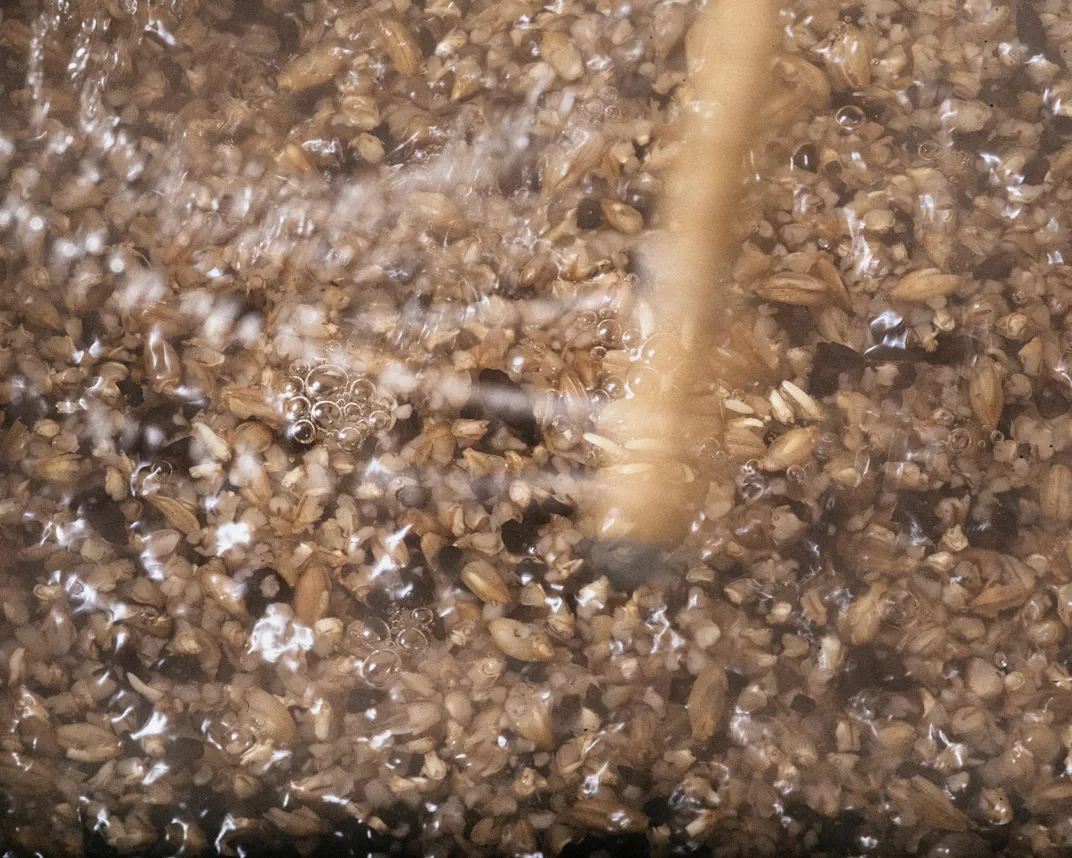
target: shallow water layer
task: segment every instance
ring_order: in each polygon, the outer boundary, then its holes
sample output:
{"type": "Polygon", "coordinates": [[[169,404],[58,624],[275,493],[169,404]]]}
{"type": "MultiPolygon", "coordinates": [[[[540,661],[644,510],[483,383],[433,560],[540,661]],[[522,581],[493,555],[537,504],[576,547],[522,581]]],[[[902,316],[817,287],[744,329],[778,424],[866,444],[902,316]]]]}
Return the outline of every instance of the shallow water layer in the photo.
{"type": "Polygon", "coordinates": [[[675,332],[659,331],[650,282],[663,181],[676,149],[696,5],[671,1],[340,3],[55,0],[6,4],[0,14],[0,405],[0,847],[8,854],[252,854],[286,847],[302,854],[539,855],[1061,855],[1072,849],[1072,457],[1068,245],[1072,123],[1069,10],[1063,3],[799,2],[784,9],[774,89],[741,195],[737,260],[711,297],[754,305],[752,321],[718,332],[689,388],[681,544],[672,551],[600,541],[585,513],[603,467],[634,467],[652,444],[616,434],[615,407],[665,384],[681,353],[675,332]]]}

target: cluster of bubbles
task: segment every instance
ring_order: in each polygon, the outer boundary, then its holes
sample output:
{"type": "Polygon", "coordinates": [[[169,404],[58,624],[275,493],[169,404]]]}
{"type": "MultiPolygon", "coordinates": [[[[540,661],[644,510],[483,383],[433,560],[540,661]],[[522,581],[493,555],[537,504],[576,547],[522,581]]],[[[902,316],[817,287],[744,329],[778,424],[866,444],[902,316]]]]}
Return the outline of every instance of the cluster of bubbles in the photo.
{"type": "MultiPolygon", "coordinates": [[[[665,332],[645,336],[639,328],[622,325],[610,308],[580,312],[568,328],[569,345],[574,349],[586,348],[598,373],[598,382],[587,390],[589,407],[594,411],[611,400],[658,392],[663,389],[668,373],[672,373],[684,360],[684,347],[675,335],[665,332]]],[[[533,355],[537,360],[547,351],[547,347],[537,343],[527,343],[523,351],[516,351],[510,359],[511,369],[522,373],[533,355]]],[[[559,390],[563,396],[570,395],[571,391],[559,390]]]]}
{"type": "Polygon", "coordinates": [[[343,451],[352,452],[360,448],[370,435],[391,429],[395,422],[396,400],[389,394],[381,393],[371,379],[363,375],[351,374],[336,365],[320,364],[315,366],[297,365],[282,383],[282,405],[288,437],[297,444],[307,446],[320,441],[332,441],[343,451]]]}
{"type": "Polygon", "coordinates": [[[361,675],[366,682],[374,686],[383,685],[408,661],[418,657],[426,651],[431,637],[435,615],[431,608],[404,609],[393,605],[386,620],[376,617],[370,617],[350,623],[346,631],[346,640],[354,652],[361,657],[361,675]]]}
{"type": "Polygon", "coordinates": [[[610,372],[603,362],[609,351],[619,349],[629,349],[638,342],[639,330],[632,328],[623,328],[607,308],[598,313],[590,311],[581,314],[579,322],[590,330],[595,341],[590,353],[594,361],[603,368],[600,386],[593,391],[591,398],[593,406],[598,407],[611,399],[618,398],[625,393],[624,380],[611,368],[610,372]]]}
{"type": "Polygon", "coordinates": [[[625,391],[627,396],[654,394],[664,390],[668,383],[672,383],[686,359],[686,353],[684,345],[676,335],[666,332],[658,332],[644,339],[637,330],[635,340],[629,351],[631,361],[630,368],[625,380],[625,391]]]}

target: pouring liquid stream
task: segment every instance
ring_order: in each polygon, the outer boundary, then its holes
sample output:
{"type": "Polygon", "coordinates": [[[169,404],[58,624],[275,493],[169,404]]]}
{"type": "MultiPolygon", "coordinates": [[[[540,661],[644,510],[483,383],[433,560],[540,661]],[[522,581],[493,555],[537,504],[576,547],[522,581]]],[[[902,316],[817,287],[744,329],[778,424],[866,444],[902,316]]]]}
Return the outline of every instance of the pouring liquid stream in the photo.
{"type": "Polygon", "coordinates": [[[1067,181],[1072,160],[1065,29],[1055,8],[1025,4],[748,4],[420,4],[61,2],[4,6],[0,23],[0,406],[0,844],[52,855],[98,850],[247,853],[283,842],[387,851],[401,840],[426,855],[716,850],[946,855],[1045,854],[1072,844],[1067,812],[1072,488],[1067,181]]]}

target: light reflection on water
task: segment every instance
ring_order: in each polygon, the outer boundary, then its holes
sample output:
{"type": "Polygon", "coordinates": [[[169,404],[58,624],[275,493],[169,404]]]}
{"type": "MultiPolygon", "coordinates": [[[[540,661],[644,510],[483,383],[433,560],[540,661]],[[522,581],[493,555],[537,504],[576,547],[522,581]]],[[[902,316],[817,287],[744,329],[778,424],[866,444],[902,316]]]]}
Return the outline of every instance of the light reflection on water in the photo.
{"type": "MultiPolygon", "coordinates": [[[[183,4],[124,7],[114,19],[89,3],[46,3],[30,27],[27,128],[0,132],[0,163],[8,181],[0,211],[9,264],[34,287],[2,322],[4,396],[26,414],[28,461],[46,451],[98,457],[57,495],[40,477],[15,474],[3,489],[35,479],[2,549],[18,552],[18,590],[29,575],[61,605],[22,605],[24,636],[3,633],[4,660],[30,662],[8,685],[32,684],[74,722],[65,684],[76,679],[79,661],[144,646],[127,671],[150,683],[188,623],[222,642],[219,673],[174,683],[216,694],[251,672],[289,703],[302,730],[335,707],[325,746],[345,737],[341,688],[381,689],[387,696],[365,709],[355,742],[380,755],[424,739],[407,736],[402,705],[425,694],[412,675],[434,669],[433,698],[459,686],[474,698],[524,674],[552,704],[555,742],[572,732],[566,665],[498,661],[479,693],[457,664],[487,622],[511,613],[543,619],[572,670],[615,670],[598,696],[644,681],[644,696],[626,702],[674,718],[686,703],[667,677],[691,678],[715,653],[770,710],[728,707],[728,750],[689,749],[710,787],[763,759],[781,827],[820,764],[778,762],[779,717],[810,738],[817,723],[867,766],[884,720],[915,720],[917,707],[896,689],[871,700],[868,665],[895,684],[928,669],[910,629],[922,614],[963,611],[986,581],[957,545],[1040,558],[1022,620],[1038,640],[1013,642],[1004,677],[1057,652],[1051,573],[1062,561],[1043,531],[1035,488],[1013,464],[981,501],[986,474],[956,472],[997,463],[999,446],[1025,436],[1011,419],[981,432],[958,399],[963,370],[988,353],[1025,378],[1031,340],[999,335],[1006,284],[1037,326],[1064,313],[1063,287],[1045,280],[1067,255],[1064,214],[1041,209],[1056,183],[1033,160],[1039,128],[1005,108],[984,140],[966,137],[974,81],[955,80],[956,99],[922,71],[889,72],[909,52],[923,66],[932,43],[915,33],[870,66],[867,97],[840,90],[754,163],[757,187],[741,210],[759,254],[804,274],[817,255],[834,259],[851,295],[846,310],[769,303],[761,330],[770,340],[796,337],[770,393],[742,380],[707,392],[739,430],[764,435],[736,470],[734,439],[700,438],[699,474],[734,484],[728,498],[709,496],[688,529],[686,588],[640,592],[645,611],[606,582],[579,586],[574,512],[593,465],[637,449],[598,434],[598,415],[663,380],[679,363],[675,336],[652,332],[650,307],[633,306],[637,247],[606,228],[575,235],[580,200],[607,194],[642,202],[628,185],[655,147],[647,130],[614,151],[613,175],[568,188],[572,156],[587,158],[605,123],[644,123],[619,92],[587,102],[583,86],[557,88],[549,65],[536,65],[533,92],[495,122],[439,129],[439,147],[377,170],[340,169],[346,141],[317,135],[270,163],[237,97],[229,132],[206,167],[197,110],[168,131],[114,98],[124,73],[119,52],[155,44],[151,58],[169,57],[184,45],[183,4]],[[506,587],[523,605],[477,605],[438,562],[438,550],[474,532],[505,533],[512,524],[506,587]],[[226,398],[248,388],[271,392],[242,419],[274,424],[290,403],[291,449],[176,450],[198,419],[229,437],[226,398]],[[327,604],[353,622],[339,628],[296,621],[288,590],[260,591],[259,571],[283,557],[290,587],[315,549],[327,553],[340,580],[327,604]],[[842,344],[832,396],[874,394],[849,426],[828,428],[831,399],[815,407],[806,363],[818,342],[842,344]],[[773,410],[790,425],[823,425],[821,459],[769,474],[761,467],[773,410]],[[844,619],[886,562],[892,582],[878,645],[854,663],[844,619]],[[884,295],[905,266],[954,268],[963,282],[952,298],[891,305],[884,295]],[[214,553],[251,603],[267,601],[262,613],[206,609],[198,568],[214,553]],[[94,512],[76,513],[97,480],[122,501],[116,539],[94,512]],[[425,432],[430,414],[445,427],[438,447],[401,461],[403,423],[425,432]],[[995,250],[984,214],[1007,227],[1013,270],[985,277],[995,250]],[[47,341],[63,371],[8,358],[8,352],[47,341]],[[523,201],[540,187],[562,186],[561,211],[534,211],[523,201]],[[166,201],[147,226],[136,218],[138,182],[166,201]],[[50,94],[50,44],[69,52],[58,68],[71,104],[50,94]],[[520,189],[511,203],[496,192],[501,165],[518,163],[520,189]],[[823,696],[826,685],[860,683],[860,706],[823,696]],[[375,600],[433,604],[426,615],[392,615],[375,600]],[[420,202],[424,242],[408,243],[404,213],[420,202]],[[294,512],[301,499],[333,521],[304,528],[294,512]],[[526,464],[530,433],[558,453],[526,464]],[[968,287],[989,303],[964,327],[968,287]],[[941,350],[963,326],[974,343],[949,356],[941,350]],[[145,606],[130,595],[132,577],[155,585],[145,606]],[[463,224],[500,223],[496,235],[468,236],[463,224]],[[803,603],[806,586],[826,586],[820,606],[803,603]],[[473,342],[497,375],[480,380],[473,342]],[[395,502],[400,471],[416,505],[395,502]],[[542,172],[522,162],[550,143],[542,172]],[[803,712],[787,706],[781,682],[795,687],[803,712]],[[151,498],[172,500],[170,519],[152,512],[151,498]],[[817,481],[832,505],[812,516],[817,481]],[[868,437],[846,452],[836,442],[856,432],[868,437]],[[203,371],[191,378],[179,364],[194,355],[203,371]],[[865,729],[834,735],[842,717],[865,729]],[[60,325],[32,307],[49,300],[60,325]],[[485,420],[492,439],[467,437],[485,420]],[[437,455],[466,468],[451,476],[437,455]],[[102,218],[99,205],[132,209],[102,218]],[[1014,546],[1021,523],[1030,552],[1014,546]],[[113,202],[92,202],[98,186],[113,202]]],[[[624,794],[638,809],[646,794],[617,769],[618,742],[634,717],[585,698],[574,721],[593,730],[575,787],[585,798],[624,794]]],[[[1007,25],[990,58],[1025,69],[1050,119],[1065,116],[1069,90],[1044,49],[1027,56],[1007,25]]],[[[929,685],[952,712],[968,707],[960,658],[990,643],[949,633],[950,659],[929,685]]],[[[931,744],[951,751],[941,764],[998,781],[948,730],[929,723],[905,753],[923,767],[931,744]]],[[[138,723],[130,737],[169,736],[173,716],[140,705],[103,718],[138,723]]],[[[242,764],[291,778],[292,751],[253,744],[237,753],[242,764]]],[[[1039,343],[1056,389],[1044,407],[1066,408],[1069,376],[1060,342],[1039,343]]],[[[1044,427],[1015,458],[1063,462],[1065,437],[1044,427]]],[[[500,761],[473,738],[449,759],[452,773],[500,761]]],[[[786,12],[786,38],[826,28],[827,9],[786,12]]],[[[739,796],[716,787],[686,828],[702,833],[716,807],[739,796]]],[[[158,760],[142,768],[141,787],[168,786],[176,768],[158,760]]],[[[806,66],[843,75],[834,42],[823,44],[806,66]]],[[[496,722],[489,745],[521,760],[517,736],[496,722]]],[[[616,73],[613,39],[588,59],[590,73],[616,73]]],[[[351,765],[375,782],[375,766],[321,750],[329,767],[351,765]]],[[[229,814],[207,838],[221,845],[246,822],[229,814]]],[[[1048,420],[1027,378],[1024,420],[1048,420]]],[[[627,4],[606,12],[608,29],[648,6],[627,4]]],[[[1000,7],[957,10],[997,28],[1000,7]]],[[[1072,764],[1058,754],[1042,774],[1056,783],[1072,764]]],[[[37,746],[19,745],[15,767],[32,770],[37,746]]],[[[391,139],[384,157],[401,160],[413,140],[391,139]]],[[[689,743],[680,717],[658,739],[689,743]]],[[[317,800],[349,808],[352,798],[327,790],[317,800]]],[[[655,770],[687,755],[672,747],[651,766],[655,770]]],[[[883,839],[860,833],[853,846],[872,851],[883,839]]],[[[464,545],[463,561],[487,554],[479,544],[464,545]]],[[[96,826],[108,827],[110,811],[95,808],[96,826]]],[[[181,708],[218,705],[182,696],[181,708]]]]}

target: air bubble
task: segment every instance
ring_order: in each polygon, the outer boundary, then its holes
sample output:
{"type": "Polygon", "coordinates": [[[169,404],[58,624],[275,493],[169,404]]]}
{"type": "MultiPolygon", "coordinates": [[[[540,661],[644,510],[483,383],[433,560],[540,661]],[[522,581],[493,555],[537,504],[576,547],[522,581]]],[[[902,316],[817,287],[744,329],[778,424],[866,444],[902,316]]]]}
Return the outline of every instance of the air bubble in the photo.
{"type": "Polygon", "coordinates": [[[363,678],[372,685],[381,685],[388,681],[400,666],[401,662],[399,655],[391,650],[381,649],[373,652],[363,663],[361,669],[363,678]]]}
{"type": "Polygon", "coordinates": [[[378,409],[371,412],[368,419],[368,424],[371,430],[375,432],[385,431],[391,427],[391,417],[387,412],[378,409]]]}
{"type": "Polygon", "coordinates": [[[939,146],[937,142],[933,140],[925,140],[920,143],[917,150],[919,157],[925,161],[932,161],[937,158],[939,151],[939,146]]]}
{"type": "Polygon", "coordinates": [[[626,385],[624,380],[617,376],[610,376],[604,380],[602,388],[609,397],[613,399],[621,398],[626,392],[626,385]]]}
{"type": "Polygon", "coordinates": [[[422,627],[430,627],[434,622],[435,618],[435,614],[432,609],[425,607],[413,609],[410,613],[410,618],[413,623],[422,627]]]}
{"type": "Polygon", "coordinates": [[[866,121],[866,115],[860,107],[853,105],[845,105],[838,110],[835,115],[835,120],[839,126],[846,130],[853,130],[861,126],[866,121]]]}
{"type": "Polygon", "coordinates": [[[424,633],[418,628],[407,627],[400,630],[396,637],[396,644],[406,653],[412,655],[420,654],[426,650],[428,645],[428,640],[424,633]]]}
{"type": "Polygon", "coordinates": [[[397,402],[394,397],[388,394],[384,394],[375,402],[379,409],[388,412],[389,414],[393,414],[397,407],[397,402]]]}
{"type": "Polygon", "coordinates": [[[294,421],[302,418],[310,411],[310,403],[308,399],[303,396],[290,396],[284,402],[283,409],[284,417],[288,420],[294,421]]]}
{"type": "Polygon", "coordinates": [[[346,387],[348,380],[346,373],[338,368],[325,364],[310,371],[306,377],[305,382],[310,395],[320,398],[329,396],[346,387]]]}
{"type": "Polygon", "coordinates": [[[359,377],[352,382],[349,388],[350,394],[359,399],[371,399],[376,393],[376,388],[372,381],[364,377],[359,377]]]}
{"type": "Polygon", "coordinates": [[[684,359],[684,346],[678,338],[668,333],[654,334],[644,344],[642,350],[642,359],[658,370],[670,370],[680,365],[684,359]]]}
{"type": "Polygon", "coordinates": [[[342,410],[335,402],[328,400],[323,400],[316,403],[313,407],[311,413],[312,419],[319,425],[324,428],[328,428],[337,424],[340,420],[342,416],[342,410]]]}
{"type": "Polygon", "coordinates": [[[593,359],[599,361],[604,359],[607,353],[607,349],[601,346],[596,346],[591,349],[590,354],[593,359]]]}
{"type": "Polygon", "coordinates": [[[662,384],[660,374],[653,368],[646,366],[637,366],[632,369],[627,380],[628,392],[633,396],[650,395],[657,394],[661,389],[662,384]]]}
{"type": "Polygon", "coordinates": [[[601,307],[598,312],[598,317],[602,320],[610,319],[614,317],[615,313],[610,307],[601,307]]]}
{"type": "Polygon", "coordinates": [[[971,441],[970,434],[964,429],[956,429],[949,433],[948,440],[949,446],[956,451],[963,451],[970,445],[971,441]]]}
{"type": "Polygon", "coordinates": [[[629,349],[637,348],[643,343],[643,334],[638,328],[627,328],[622,332],[621,339],[621,344],[624,348],[629,349]]]}
{"type": "Polygon", "coordinates": [[[390,630],[386,622],[376,617],[371,617],[364,620],[351,623],[347,630],[346,635],[350,644],[361,649],[373,650],[390,642],[390,630]]]}
{"type": "Polygon", "coordinates": [[[589,399],[590,404],[593,409],[598,409],[604,406],[611,401],[611,395],[605,390],[601,389],[597,389],[590,394],[589,399]]]}
{"type": "Polygon", "coordinates": [[[1003,433],[999,431],[993,431],[990,436],[990,440],[992,444],[998,444],[1004,441],[1005,437],[1003,433]]]}
{"type": "Polygon", "coordinates": [[[360,447],[366,438],[366,434],[355,426],[345,426],[338,430],[335,436],[335,440],[341,449],[346,452],[354,452],[360,447]]]}
{"type": "Polygon", "coordinates": [[[302,419],[293,424],[288,431],[288,435],[291,440],[301,445],[310,445],[314,443],[316,439],[317,431],[315,424],[311,421],[307,419],[302,419]]]}
{"type": "Polygon", "coordinates": [[[622,332],[621,325],[613,319],[605,319],[599,325],[597,329],[597,335],[602,343],[612,346],[618,344],[622,338],[622,332]]]}
{"type": "Polygon", "coordinates": [[[578,322],[585,327],[594,327],[598,322],[598,315],[593,311],[589,310],[581,313],[578,317],[578,322]]]}
{"type": "Polygon", "coordinates": [[[300,395],[304,390],[304,383],[300,377],[294,376],[289,376],[282,381],[280,391],[283,396],[287,397],[300,395]]]}

